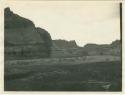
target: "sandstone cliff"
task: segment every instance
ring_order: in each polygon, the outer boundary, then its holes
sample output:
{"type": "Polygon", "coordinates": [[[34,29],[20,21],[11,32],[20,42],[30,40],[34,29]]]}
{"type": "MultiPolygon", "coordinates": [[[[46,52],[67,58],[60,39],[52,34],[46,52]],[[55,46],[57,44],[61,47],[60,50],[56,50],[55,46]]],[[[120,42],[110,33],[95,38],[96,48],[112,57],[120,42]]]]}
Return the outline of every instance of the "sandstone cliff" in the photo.
{"type": "Polygon", "coordinates": [[[114,41],[110,44],[105,44],[101,45],[95,44],[86,44],[83,48],[83,50],[88,52],[88,55],[117,55],[117,56],[121,55],[121,45],[120,40],[116,40],[114,41]]]}
{"type": "Polygon", "coordinates": [[[4,13],[4,24],[5,33],[4,31],[5,37],[5,58],[7,59],[11,59],[34,58],[49,57],[50,53],[51,43],[51,40],[52,42],[50,34],[45,30],[41,28],[36,28],[33,22],[14,13],[9,9],[11,8],[5,8],[4,13]]]}
{"type": "Polygon", "coordinates": [[[52,52],[51,57],[75,57],[90,56],[98,56],[103,55],[108,56],[106,55],[116,56],[120,56],[121,54],[121,44],[119,40],[114,41],[110,44],[99,44],[101,45],[90,43],[91,44],[87,44],[83,47],[81,47],[77,46],[76,42],[74,41],[57,40],[56,40],[53,41],[52,52]]]}

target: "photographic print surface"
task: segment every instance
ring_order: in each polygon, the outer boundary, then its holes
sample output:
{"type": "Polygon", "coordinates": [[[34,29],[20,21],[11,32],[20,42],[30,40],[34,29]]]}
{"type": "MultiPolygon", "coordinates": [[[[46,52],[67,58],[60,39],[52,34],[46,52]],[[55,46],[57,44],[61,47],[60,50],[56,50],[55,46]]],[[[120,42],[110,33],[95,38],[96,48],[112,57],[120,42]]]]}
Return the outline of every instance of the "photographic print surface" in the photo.
{"type": "Polygon", "coordinates": [[[6,5],[4,9],[4,90],[7,91],[121,91],[122,89],[122,39],[121,37],[122,33],[122,29],[121,25],[122,19],[121,15],[122,13],[122,3],[94,2],[70,1],[21,1],[7,1],[6,5]]]}

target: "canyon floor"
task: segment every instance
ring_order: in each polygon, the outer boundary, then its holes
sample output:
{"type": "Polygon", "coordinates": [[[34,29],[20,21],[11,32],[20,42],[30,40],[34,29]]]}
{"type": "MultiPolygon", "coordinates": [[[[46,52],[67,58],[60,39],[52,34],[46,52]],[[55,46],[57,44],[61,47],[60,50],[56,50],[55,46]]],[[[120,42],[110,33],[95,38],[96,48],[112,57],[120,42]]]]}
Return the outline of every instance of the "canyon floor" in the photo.
{"type": "Polygon", "coordinates": [[[100,59],[99,56],[84,56],[86,57],[64,58],[49,58],[22,60],[6,60],[5,63],[5,74],[4,78],[5,78],[4,86],[4,90],[7,91],[121,91],[122,87],[122,65],[119,57],[115,56],[100,56],[100,59]]]}

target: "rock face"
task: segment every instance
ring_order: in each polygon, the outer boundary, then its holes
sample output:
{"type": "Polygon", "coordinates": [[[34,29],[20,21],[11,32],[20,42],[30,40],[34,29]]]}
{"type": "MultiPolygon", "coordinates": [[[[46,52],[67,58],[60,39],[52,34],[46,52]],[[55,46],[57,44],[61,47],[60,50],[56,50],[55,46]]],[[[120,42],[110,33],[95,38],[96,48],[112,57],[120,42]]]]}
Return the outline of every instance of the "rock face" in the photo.
{"type": "Polygon", "coordinates": [[[55,48],[59,48],[63,49],[68,48],[74,48],[78,47],[75,41],[74,40],[70,41],[62,40],[53,40],[53,47],[55,48]]]}
{"type": "Polygon", "coordinates": [[[114,41],[110,44],[96,45],[98,44],[87,44],[83,47],[76,46],[78,45],[74,42],[76,41],[72,41],[58,40],[54,40],[53,43],[51,57],[75,57],[90,56],[94,56],[98,55],[97,56],[103,55],[120,56],[121,54],[121,44],[119,40],[114,41]]]}
{"type": "Polygon", "coordinates": [[[4,22],[5,26],[4,24],[5,33],[4,31],[5,39],[5,58],[7,59],[11,59],[34,58],[49,57],[50,53],[51,44],[52,42],[50,34],[45,30],[40,28],[36,28],[32,21],[29,20],[18,15],[13,13],[9,8],[5,8],[4,13],[4,18],[5,18],[4,22]]]}
{"type": "Polygon", "coordinates": [[[110,44],[101,45],[93,44],[88,44],[83,47],[83,50],[88,52],[88,55],[117,55],[117,56],[121,55],[121,45],[120,40],[115,40],[117,41],[114,41],[110,44]]]}
{"type": "Polygon", "coordinates": [[[87,52],[83,51],[83,48],[78,46],[77,45],[75,41],[73,39],[73,41],[59,40],[53,40],[52,44],[54,44],[52,46],[51,57],[77,57],[86,55],[86,53],[87,52]]]}

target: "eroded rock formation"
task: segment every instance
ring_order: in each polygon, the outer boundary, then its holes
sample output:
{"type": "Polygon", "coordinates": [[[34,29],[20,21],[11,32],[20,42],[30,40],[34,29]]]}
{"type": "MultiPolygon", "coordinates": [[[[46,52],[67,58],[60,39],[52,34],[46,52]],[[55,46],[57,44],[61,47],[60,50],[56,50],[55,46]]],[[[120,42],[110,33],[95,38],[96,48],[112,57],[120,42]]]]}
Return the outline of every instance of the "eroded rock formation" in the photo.
{"type": "Polygon", "coordinates": [[[9,9],[11,8],[6,8],[4,11],[5,21],[4,19],[5,26],[4,24],[5,34],[5,58],[8,59],[13,59],[36,58],[49,57],[50,55],[51,42],[52,42],[50,34],[45,30],[41,28],[36,28],[33,22],[14,13],[9,9]]]}

